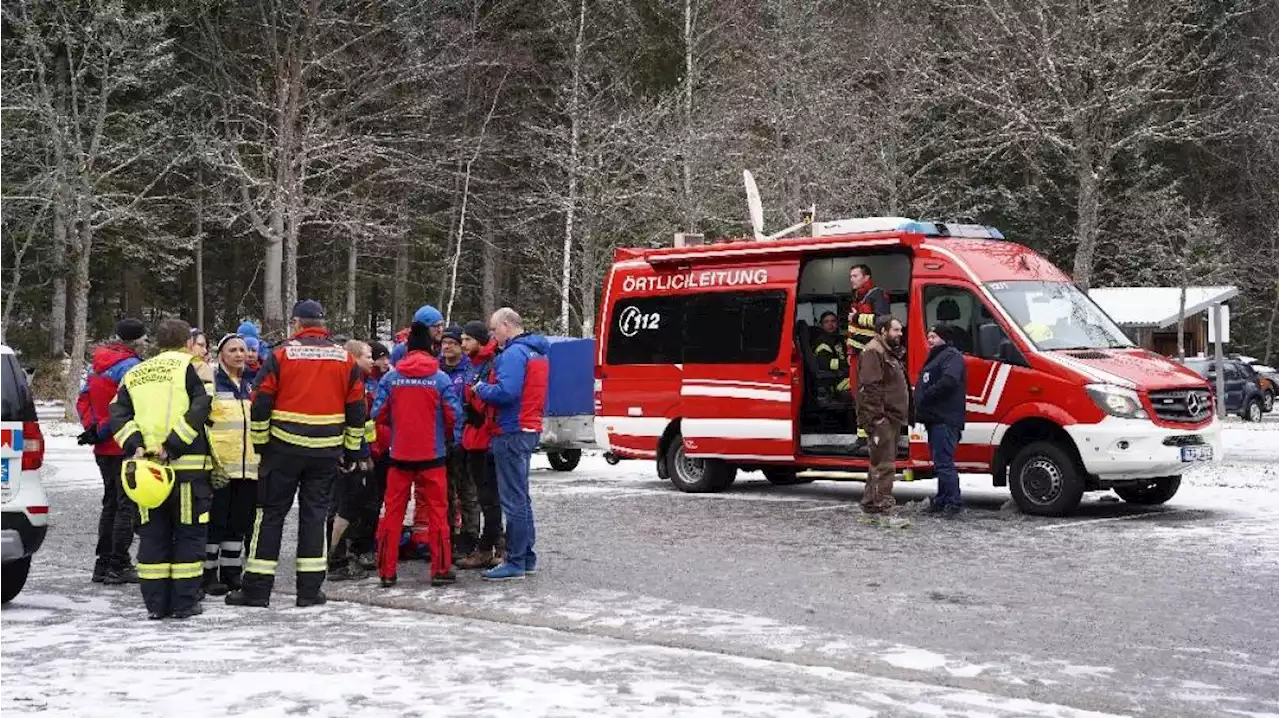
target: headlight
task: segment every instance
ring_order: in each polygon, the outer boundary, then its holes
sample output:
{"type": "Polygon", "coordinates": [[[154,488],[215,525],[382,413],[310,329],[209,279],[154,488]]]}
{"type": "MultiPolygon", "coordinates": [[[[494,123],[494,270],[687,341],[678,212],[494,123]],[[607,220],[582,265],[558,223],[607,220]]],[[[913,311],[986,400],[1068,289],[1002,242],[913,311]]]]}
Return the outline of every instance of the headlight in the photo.
{"type": "Polygon", "coordinates": [[[1105,384],[1094,384],[1085,386],[1087,392],[1101,410],[1110,415],[1122,418],[1141,419],[1147,418],[1147,414],[1142,407],[1139,397],[1136,391],[1127,388],[1105,384]]]}

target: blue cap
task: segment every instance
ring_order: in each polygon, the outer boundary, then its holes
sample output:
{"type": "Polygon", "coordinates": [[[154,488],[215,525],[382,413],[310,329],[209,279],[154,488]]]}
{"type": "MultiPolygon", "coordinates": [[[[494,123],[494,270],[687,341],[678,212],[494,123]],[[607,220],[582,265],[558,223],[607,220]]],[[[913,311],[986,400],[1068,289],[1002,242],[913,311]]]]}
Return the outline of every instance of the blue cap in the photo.
{"type": "Polygon", "coordinates": [[[260,335],[257,325],[251,321],[246,320],[239,325],[236,332],[244,337],[259,337],[260,335]]]}
{"type": "Polygon", "coordinates": [[[430,327],[443,323],[444,319],[442,314],[434,307],[430,305],[424,305],[417,310],[413,317],[413,322],[423,324],[430,327]]]}
{"type": "Polygon", "coordinates": [[[298,319],[313,319],[317,320],[325,318],[323,307],[319,302],[309,299],[304,299],[296,303],[292,310],[291,317],[298,319]]]}

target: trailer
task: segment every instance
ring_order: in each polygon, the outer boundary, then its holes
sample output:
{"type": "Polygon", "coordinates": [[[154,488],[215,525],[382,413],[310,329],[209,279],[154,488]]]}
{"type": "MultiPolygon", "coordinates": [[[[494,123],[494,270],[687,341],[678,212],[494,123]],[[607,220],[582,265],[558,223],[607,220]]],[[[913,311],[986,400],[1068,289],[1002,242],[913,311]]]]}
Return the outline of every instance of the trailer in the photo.
{"type": "Polygon", "coordinates": [[[548,351],[549,373],[547,396],[544,408],[544,424],[539,448],[546,453],[552,467],[556,471],[571,471],[579,464],[583,450],[597,449],[594,428],[594,369],[595,341],[590,338],[548,336],[549,347],[548,351]]]}

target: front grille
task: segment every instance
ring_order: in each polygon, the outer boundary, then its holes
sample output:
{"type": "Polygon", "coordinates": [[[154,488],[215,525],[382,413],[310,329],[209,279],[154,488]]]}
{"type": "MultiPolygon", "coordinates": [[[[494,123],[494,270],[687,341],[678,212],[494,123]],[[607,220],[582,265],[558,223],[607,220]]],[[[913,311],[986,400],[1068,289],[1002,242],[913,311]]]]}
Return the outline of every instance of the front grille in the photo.
{"type": "Polygon", "coordinates": [[[1198,423],[1208,418],[1212,411],[1212,400],[1210,392],[1204,389],[1150,391],[1149,397],[1157,418],[1166,421],[1184,423],[1198,423]]]}
{"type": "Polygon", "coordinates": [[[1183,435],[1167,437],[1161,443],[1166,446],[1176,447],[1202,445],[1206,443],[1202,436],[1193,434],[1189,435],[1183,435]]]}

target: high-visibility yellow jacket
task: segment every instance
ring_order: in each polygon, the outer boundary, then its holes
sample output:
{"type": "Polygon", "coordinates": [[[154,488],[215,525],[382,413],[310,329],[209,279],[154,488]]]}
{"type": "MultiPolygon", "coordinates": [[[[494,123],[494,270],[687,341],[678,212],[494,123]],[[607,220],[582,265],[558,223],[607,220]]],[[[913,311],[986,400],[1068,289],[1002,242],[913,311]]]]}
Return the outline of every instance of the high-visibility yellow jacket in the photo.
{"type": "Polygon", "coordinates": [[[230,479],[256,479],[259,459],[251,440],[249,425],[251,404],[249,383],[242,378],[238,381],[229,375],[221,365],[215,370],[214,389],[210,419],[211,424],[208,430],[216,471],[230,479]]]}
{"type": "Polygon", "coordinates": [[[208,471],[211,467],[205,425],[210,413],[210,399],[189,354],[179,351],[166,351],[132,368],[122,380],[115,399],[109,407],[110,430],[126,456],[132,456],[140,446],[149,454],[158,456],[162,447],[168,459],[168,465],[179,471],[208,471]]]}

